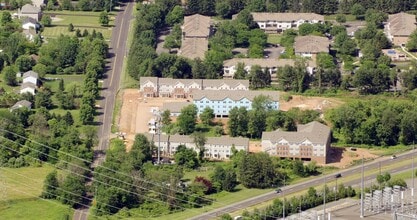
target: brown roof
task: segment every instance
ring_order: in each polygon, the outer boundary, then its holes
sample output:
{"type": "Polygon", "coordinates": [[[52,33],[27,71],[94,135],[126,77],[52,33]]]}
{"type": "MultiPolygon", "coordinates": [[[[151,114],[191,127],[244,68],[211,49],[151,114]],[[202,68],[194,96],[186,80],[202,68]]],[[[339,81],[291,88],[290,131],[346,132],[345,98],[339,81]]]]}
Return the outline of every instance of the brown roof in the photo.
{"type": "Polygon", "coordinates": [[[30,4],[24,4],[26,5],[22,6],[21,11],[22,14],[35,14],[41,12],[41,9],[38,7],[34,6],[30,4]]]}
{"type": "Polygon", "coordinates": [[[197,83],[201,88],[201,84],[204,87],[218,87],[222,85],[222,84],[226,84],[230,86],[231,87],[235,87],[241,84],[247,87],[248,89],[249,85],[249,80],[224,79],[180,79],[166,78],[148,77],[140,77],[140,85],[141,87],[146,83],[149,81],[157,85],[159,80],[159,85],[173,85],[177,83],[178,82],[180,82],[186,85],[190,85],[194,83],[197,83]]]}
{"type": "Polygon", "coordinates": [[[185,31],[185,37],[208,37],[210,33],[211,18],[207,16],[204,16],[199,14],[195,14],[193,15],[184,17],[184,23],[182,27],[183,31],[184,33],[185,31]]]}
{"type": "Polygon", "coordinates": [[[179,55],[186,57],[190,59],[201,58],[199,59],[204,59],[205,55],[205,53],[208,49],[208,40],[205,38],[184,38],[182,41],[181,47],[179,53],[179,55]]]}
{"type": "Polygon", "coordinates": [[[219,101],[228,98],[235,101],[242,100],[240,99],[246,98],[250,100],[253,100],[256,96],[263,95],[268,96],[274,101],[279,101],[279,92],[273,91],[261,91],[239,90],[230,90],[226,92],[220,92],[216,90],[202,90],[198,91],[194,91],[193,94],[193,100],[202,100],[200,99],[206,98],[210,100],[217,100],[219,101]]]}
{"type": "Polygon", "coordinates": [[[269,140],[272,142],[278,142],[283,139],[284,139],[291,143],[300,143],[306,140],[308,140],[314,144],[326,144],[331,134],[330,128],[325,125],[315,121],[314,121],[304,125],[298,125],[297,132],[280,131],[280,130],[269,132],[262,132],[262,140],[269,140]]]}
{"type": "Polygon", "coordinates": [[[328,53],[329,51],[330,42],[327,37],[314,36],[310,35],[308,36],[297,36],[295,39],[294,47],[295,53],[306,53],[304,52],[313,53],[317,53],[324,52],[328,53]]]}
{"type": "Polygon", "coordinates": [[[38,73],[31,70],[29,71],[28,71],[23,74],[23,78],[33,77],[37,79],[39,78],[38,73]]]}
{"type": "Polygon", "coordinates": [[[391,35],[396,36],[409,36],[416,28],[416,24],[415,15],[408,14],[403,12],[395,14],[389,15],[388,24],[389,22],[389,31],[391,35]]]}
{"type": "Polygon", "coordinates": [[[255,12],[251,13],[255,22],[264,21],[286,21],[290,22],[300,20],[305,20],[312,21],[310,20],[324,21],[324,16],[318,14],[312,13],[268,13],[258,12],[255,12]]]}
{"type": "Polygon", "coordinates": [[[22,83],[21,86],[21,90],[26,89],[24,88],[29,88],[36,89],[36,85],[30,82],[24,82],[26,83],[22,83]]]}
{"type": "MultiPolygon", "coordinates": [[[[292,66],[295,64],[296,60],[288,59],[267,59],[257,58],[259,59],[253,58],[232,58],[234,59],[225,60],[223,64],[224,68],[225,67],[237,66],[240,63],[242,63],[249,66],[258,65],[262,67],[272,68],[275,67],[283,67],[287,65],[292,66]]],[[[307,61],[307,66],[314,67],[315,67],[315,63],[311,61],[307,61]]]]}

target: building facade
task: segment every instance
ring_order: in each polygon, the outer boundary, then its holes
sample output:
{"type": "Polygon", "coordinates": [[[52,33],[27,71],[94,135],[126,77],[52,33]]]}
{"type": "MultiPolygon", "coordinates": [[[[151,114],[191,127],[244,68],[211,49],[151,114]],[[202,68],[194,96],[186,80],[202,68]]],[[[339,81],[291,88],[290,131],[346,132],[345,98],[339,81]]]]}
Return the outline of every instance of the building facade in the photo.
{"type": "Polygon", "coordinates": [[[144,97],[160,97],[183,98],[189,98],[193,91],[204,90],[249,90],[249,80],[225,80],[203,79],[176,79],[168,78],[146,77],[140,77],[140,91],[144,97]]]}
{"type": "Polygon", "coordinates": [[[252,110],[252,102],[255,97],[262,95],[269,97],[271,100],[271,108],[278,110],[279,108],[279,92],[271,91],[230,91],[223,93],[217,91],[211,90],[204,90],[200,91],[196,91],[192,94],[193,100],[193,104],[197,105],[198,114],[201,114],[207,106],[214,111],[215,117],[219,118],[228,117],[229,111],[235,107],[239,108],[242,107],[246,108],[248,110],[252,110]]]}
{"type": "Polygon", "coordinates": [[[262,132],[262,150],[272,156],[276,156],[282,158],[300,159],[306,161],[315,161],[321,164],[326,164],[327,160],[327,155],[330,149],[331,135],[330,128],[316,121],[303,125],[298,125],[296,132],[279,131],[267,132],[262,132]]]}
{"type": "MultiPolygon", "coordinates": [[[[233,146],[238,151],[242,150],[247,152],[249,147],[249,138],[214,137],[208,137],[204,146],[204,157],[211,159],[216,159],[220,160],[229,159],[232,154],[232,150],[233,146]]],[[[192,137],[184,135],[171,135],[161,134],[160,136],[157,134],[152,134],[146,133],[147,138],[158,148],[159,147],[161,155],[172,157],[175,153],[179,145],[183,145],[199,153],[199,150],[196,146],[192,137]]]]}
{"type": "Polygon", "coordinates": [[[301,24],[308,23],[314,24],[315,23],[324,23],[324,16],[318,14],[312,13],[271,13],[257,12],[253,12],[252,15],[254,21],[258,24],[259,28],[267,32],[272,33],[279,33],[291,28],[297,29],[301,24]]]}

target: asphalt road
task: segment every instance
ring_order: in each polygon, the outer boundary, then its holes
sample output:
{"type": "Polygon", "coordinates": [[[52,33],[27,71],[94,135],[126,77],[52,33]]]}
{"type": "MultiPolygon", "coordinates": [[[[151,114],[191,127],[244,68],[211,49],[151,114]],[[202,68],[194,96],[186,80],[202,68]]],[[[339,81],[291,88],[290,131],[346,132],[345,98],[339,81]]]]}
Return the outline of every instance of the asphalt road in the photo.
{"type": "MultiPolygon", "coordinates": [[[[95,157],[93,166],[99,164],[105,160],[105,151],[109,146],[109,141],[112,123],[112,118],[114,110],[116,96],[118,92],[124,59],[127,53],[127,41],[130,23],[133,18],[132,14],[133,4],[134,3],[128,2],[122,6],[120,11],[117,14],[115,20],[109,47],[109,53],[110,57],[106,66],[107,70],[106,77],[103,81],[102,91],[101,96],[103,97],[99,102],[100,107],[98,110],[99,115],[98,120],[100,124],[98,132],[99,142],[98,146],[95,149],[95,157]]],[[[73,220],[87,220],[89,211],[87,207],[80,209],[76,209],[73,216],[73,220]]]]}
{"type": "MultiPolygon", "coordinates": [[[[289,194],[316,186],[321,185],[325,182],[335,181],[335,173],[315,178],[311,180],[296,184],[287,186],[281,188],[283,192],[279,193],[279,194],[272,190],[268,193],[257,196],[243,201],[220,208],[207,212],[201,215],[195,216],[189,220],[205,220],[212,219],[225,213],[232,213],[252,206],[260,203],[268,201],[273,199],[278,198],[283,195],[289,194]]],[[[413,154],[417,156],[417,151],[413,151],[400,155],[398,155],[396,159],[379,159],[375,161],[369,163],[365,163],[364,168],[365,171],[370,170],[381,168],[384,172],[395,173],[410,169],[412,165],[408,164],[400,167],[387,170],[383,168],[385,167],[403,160],[411,159],[413,154]]],[[[362,169],[361,165],[338,172],[344,177],[356,174],[360,174],[362,169]]],[[[346,186],[359,185],[361,180],[360,177],[356,179],[348,182],[342,182],[346,186]]],[[[365,175],[365,182],[375,179],[377,175],[365,175]]],[[[417,157],[415,163],[417,169],[417,157]]]]}

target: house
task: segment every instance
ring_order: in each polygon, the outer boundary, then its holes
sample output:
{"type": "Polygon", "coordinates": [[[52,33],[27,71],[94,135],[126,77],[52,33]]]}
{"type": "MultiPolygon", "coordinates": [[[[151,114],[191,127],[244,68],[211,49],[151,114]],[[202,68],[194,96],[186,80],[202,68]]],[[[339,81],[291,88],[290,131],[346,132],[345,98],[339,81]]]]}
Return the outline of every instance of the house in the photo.
{"type": "Polygon", "coordinates": [[[28,71],[23,74],[23,83],[31,83],[35,85],[35,86],[38,85],[38,81],[39,77],[38,78],[38,73],[33,71],[28,71]]]}
{"type": "Polygon", "coordinates": [[[285,30],[294,28],[297,29],[301,24],[308,23],[314,24],[315,23],[324,23],[324,16],[318,14],[312,13],[270,13],[258,12],[254,12],[250,14],[252,14],[254,22],[258,24],[259,28],[269,33],[279,33],[285,31],[285,30]]]}
{"type": "Polygon", "coordinates": [[[197,90],[249,90],[249,80],[220,80],[214,79],[176,79],[168,78],[146,77],[140,77],[140,91],[144,97],[162,97],[185,98],[189,98],[192,91],[197,90]]]}
{"type": "Polygon", "coordinates": [[[193,15],[184,17],[184,23],[181,27],[182,31],[182,42],[181,47],[178,53],[180,55],[192,59],[198,58],[203,59],[205,55],[205,53],[208,49],[208,39],[212,34],[211,21],[211,17],[205,16],[198,14],[193,15]]]}
{"type": "Polygon", "coordinates": [[[314,36],[308,35],[310,36],[297,36],[295,39],[294,45],[294,49],[295,55],[298,55],[303,57],[312,58],[314,59],[317,54],[320,53],[324,52],[325,53],[329,53],[330,46],[330,42],[328,38],[326,37],[314,36]]]}
{"type": "Polygon", "coordinates": [[[35,19],[36,21],[40,21],[42,13],[40,7],[34,6],[30,4],[26,4],[20,9],[18,9],[18,18],[21,19],[27,17],[29,17],[35,19]]]}
{"type": "Polygon", "coordinates": [[[29,110],[31,109],[32,103],[26,100],[22,100],[20,101],[19,101],[13,105],[10,109],[10,113],[11,112],[17,109],[25,107],[26,108],[29,110]]]}
{"type": "Polygon", "coordinates": [[[300,159],[306,161],[315,161],[321,164],[325,164],[327,161],[327,155],[330,149],[331,133],[329,126],[314,121],[304,125],[297,125],[297,132],[283,131],[278,130],[270,132],[262,132],[262,150],[272,156],[276,156],[282,158],[300,159]]]}
{"type": "Polygon", "coordinates": [[[272,102],[270,108],[277,110],[279,109],[279,92],[271,91],[250,91],[246,90],[238,91],[229,91],[222,93],[215,90],[201,90],[199,91],[194,91],[192,95],[193,97],[193,103],[197,106],[198,110],[198,114],[202,113],[206,107],[213,109],[215,116],[221,118],[228,117],[230,110],[235,107],[243,107],[248,110],[252,110],[252,102],[254,98],[261,95],[268,96],[272,102]]]}
{"type": "Polygon", "coordinates": [[[28,30],[32,29],[36,30],[40,28],[39,24],[34,18],[30,17],[25,17],[22,23],[22,27],[24,30],[28,30]]]}
{"type": "Polygon", "coordinates": [[[35,29],[23,29],[22,33],[29,41],[33,42],[37,34],[35,29]]]}
{"type": "MultiPolygon", "coordinates": [[[[264,72],[267,69],[269,73],[273,76],[276,74],[279,67],[283,67],[287,65],[294,66],[296,61],[289,59],[267,59],[257,58],[259,59],[253,58],[232,58],[234,59],[225,60],[223,64],[223,78],[233,78],[237,70],[238,64],[240,63],[244,64],[244,70],[249,73],[252,66],[257,65],[261,67],[264,72]]],[[[315,62],[307,61],[307,71],[311,74],[313,73],[315,66],[316,68],[315,62]]]]}
{"type": "Polygon", "coordinates": [[[22,83],[21,86],[20,90],[20,94],[29,93],[33,95],[35,95],[36,91],[36,87],[35,84],[28,82],[24,83],[22,83]]]}
{"type": "Polygon", "coordinates": [[[161,112],[168,110],[170,111],[170,116],[172,117],[176,117],[180,115],[182,109],[187,106],[193,103],[187,102],[164,102],[162,108],[161,107],[161,112]]]}
{"type": "Polygon", "coordinates": [[[399,13],[390,15],[389,16],[388,20],[385,26],[385,35],[386,33],[388,39],[395,45],[400,46],[405,46],[411,33],[416,29],[416,24],[415,15],[410,14],[402,12],[399,13]]]}
{"type": "MultiPolygon", "coordinates": [[[[218,159],[222,160],[230,158],[232,154],[232,150],[233,146],[236,150],[248,151],[249,145],[249,139],[240,137],[234,138],[222,136],[223,137],[207,137],[206,142],[204,146],[204,157],[211,159],[218,159]]],[[[192,137],[184,135],[167,135],[163,134],[159,135],[146,133],[145,135],[151,143],[152,141],[156,147],[160,146],[160,151],[162,155],[167,156],[173,156],[175,153],[179,145],[183,145],[199,153],[199,150],[196,146],[192,137]]]]}

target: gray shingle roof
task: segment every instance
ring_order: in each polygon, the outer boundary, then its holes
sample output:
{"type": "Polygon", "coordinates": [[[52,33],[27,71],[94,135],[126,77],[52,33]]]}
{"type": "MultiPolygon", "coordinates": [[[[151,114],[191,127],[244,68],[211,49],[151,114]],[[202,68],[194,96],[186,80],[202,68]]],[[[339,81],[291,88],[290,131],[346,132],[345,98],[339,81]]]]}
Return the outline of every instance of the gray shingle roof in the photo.
{"type": "Polygon", "coordinates": [[[258,12],[255,12],[251,13],[255,22],[264,21],[274,21],[291,22],[299,20],[306,20],[310,21],[313,20],[324,21],[324,16],[318,14],[312,13],[268,13],[258,12]]]}
{"type": "Polygon", "coordinates": [[[148,77],[140,77],[140,85],[141,87],[149,81],[155,84],[159,83],[159,85],[173,85],[179,82],[185,85],[190,85],[194,83],[197,83],[201,88],[201,86],[205,87],[209,86],[210,87],[221,86],[222,84],[226,84],[232,87],[235,87],[241,84],[248,88],[249,86],[249,80],[245,80],[225,79],[180,79],[166,78],[148,77]]]}
{"type": "Polygon", "coordinates": [[[17,102],[11,107],[11,110],[14,110],[22,107],[31,108],[32,103],[26,100],[22,100],[17,102]]]}
{"type": "Polygon", "coordinates": [[[182,109],[183,108],[187,106],[193,104],[189,102],[164,102],[162,107],[161,110],[162,111],[169,110],[171,114],[172,113],[180,113],[182,109]]]}
{"type": "Polygon", "coordinates": [[[190,59],[201,58],[199,59],[204,59],[205,55],[205,53],[208,49],[208,39],[204,38],[184,38],[182,41],[181,47],[179,53],[179,55],[186,57],[190,59]]]}
{"type": "Polygon", "coordinates": [[[280,131],[280,130],[269,132],[262,132],[262,140],[269,140],[272,142],[279,142],[280,140],[284,139],[291,143],[300,143],[307,139],[314,144],[321,144],[326,145],[327,141],[331,134],[330,128],[327,126],[315,121],[314,121],[304,125],[298,125],[297,132],[280,131]]]}
{"type": "Polygon", "coordinates": [[[413,15],[406,13],[402,12],[395,14],[389,15],[388,24],[389,22],[389,31],[391,35],[396,36],[409,36],[416,28],[416,24],[415,15],[413,15]]]}
{"type": "Polygon", "coordinates": [[[210,33],[211,18],[207,16],[204,16],[199,14],[195,14],[193,15],[184,17],[184,23],[182,27],[183,31],[184,33],[185,31],[185,37],[208,37],[210,33]]]}
{"type": "Polygon", "coordinates": [[[30,23],[34,24],[38,24],[37,20],[31,17],[25,17],[22,23],[23,24],[30,23]]]}
{"type": "Polygon", "coordinates": [[[250,100],[253,100],[256,96],[263,95],[268,96],[274,101],[279,101],[279,94],[281,93],[274,91],[262,91],[240,90],[232,90],[225,92],[220,92],[216,90],[196,90],[198,91],[193,91],[193,99],[194,101],[199,100],[206,98],[210,100],[215,100],[219,101],[228,98],[235,101],[242,100],[240,99],[246,98],[250,100]]]}
{"type": "Polygon", "coordinates": [[[38,79],[38,73],[33,71],[28,71],[23,74],[23,78],[31,77],[35,77],[34,78],[38,79]]]}
{"type": "Polygon", "coordinates": [[[307,35],[309,36],[298,36],[295,38],[294,49],[295,53],[304,53],[302,52],[315,53],[325,52],[327,53],[329,52],[330,42],[327,37],[323,37],[317,36],[307,35]]]}
{"type": "Polygon", "coordinates": [[[21,90],[27,88],[31,88],[36,89],[36,85],[32,83],[28,82],[24,82],[26,83],[21,84],[21,90]]]}
{"type": "Polygon", "coordinates": [[[26,5],[22,6],[21,11],[22,14],[35,14],[41,12],[41,9],[38,7],[34,6],[30,4],[24,4],[26,5]]]}

